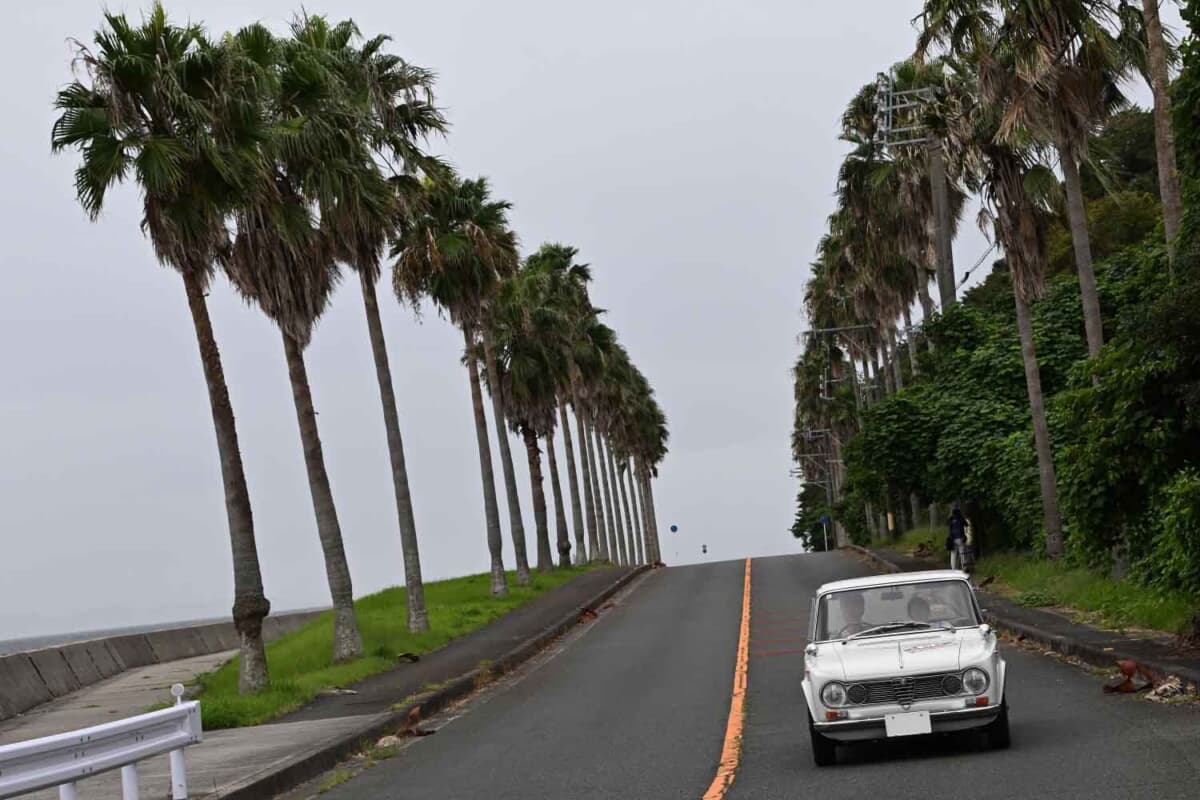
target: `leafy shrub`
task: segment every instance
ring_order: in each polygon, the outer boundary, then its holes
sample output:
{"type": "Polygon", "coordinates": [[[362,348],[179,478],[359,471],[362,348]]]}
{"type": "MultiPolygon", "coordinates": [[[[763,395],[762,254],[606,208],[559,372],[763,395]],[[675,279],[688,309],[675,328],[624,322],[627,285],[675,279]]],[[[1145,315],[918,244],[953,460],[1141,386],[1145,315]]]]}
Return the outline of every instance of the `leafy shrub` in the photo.
{"type": "Polygon", "coordinates": [[[1165,588],[1181,588],[1200,595],[1200,469],[1186,468],[1161,490],[1159,497],[1156,530],[1149,556],[1144,563],[1145,576],[1150,583],[1165,588]]]}

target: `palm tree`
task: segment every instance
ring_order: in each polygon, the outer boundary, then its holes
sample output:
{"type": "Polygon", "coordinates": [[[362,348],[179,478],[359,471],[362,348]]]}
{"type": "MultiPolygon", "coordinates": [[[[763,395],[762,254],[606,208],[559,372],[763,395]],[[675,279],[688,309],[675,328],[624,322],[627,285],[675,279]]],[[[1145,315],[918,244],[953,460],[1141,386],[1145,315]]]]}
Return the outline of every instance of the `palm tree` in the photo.
{"type": "MultiPolygon", "coordinates": [[[[590,267],[574,262],[578,252],[575,248],[559,244],[544,244],[526,260],[525,270],[537,277],[540,295],[539,305],[553,312],[562,329],[556,333],[554,346],[558,349],[558,363],[563,369],[558,375],[557,402],[560,423],[563,429],[575,535],[576,563],[582,563],[586,558],[584,517],[575,469],[575,460],[565,399],[570,397],[576,347],[576,337],[582,320],[595,315],[587,299],[586,285],[590,280],[590,267]]],[[[559,502],[558,472],[553,445],[554,431],[552,427],[547,434],[552,483],[555,490],[560,558],[564,558],[570,546],[567,537],[565,512],[559,502]]],[[[590,481],[585,481],[585,494],[590,497],[590,481]]]]}
{"type": "Polygon", "coordinates": [[[596,539],[592,546],[593,560],[610,561],[611,555],[609,546],[608,531],[605,515],[596,450],[595,428],[586,415],[580,425],[585,435],[585,445],[589,467],[588,471],[591,481],[594,512],[596,523],[596,539]]]}
{"type": "Polygon", "coordinates": [[[950,129],[951,145],[980,186],[983,200],[991,212],[997,238],[1003,247],[1012,283],[1040,476],[1046,554],[1057,559],[1063,552],[1062,524],[1057,501],[1056,478],[1028,304],[1044,292],[1045,257],[1044,236],[1050,211],[1048,199],[1059,184],[1053,174],[1037,157],[1036,141],[1025,127],[1013,122],[1008,113],[1014,100],[1030,89],[1016,69],[1011,50],[993,36],[965,54],[969,59],[954,80],[950,129]]]}
{"type": "MultiPolygon", "coordinates": [[[[513,541],[518,585],[529,585],[531,579],[526,549],[526,541],[513,463],[506,425],[507,420],[502,383],[494,387],[489,385],[498,442],[501,456],[502,471],[510,522],[510,533],[513,541]]],[[[499,374],[494,348],[486,321],[480,327],[485,367],[492,373],[499,374]]],[[[485,320],[488,306],[485,302],[485,320]]]]}
{"type": "Polygon", "coordinates": [[[558,467],[557,456],[555,450],[554,429],[552,426],[545,435],[547,456],[550,472],[552,489],[555,505],[556,541],[560,567],[566,568],[571,566],[571,542],[558,467]]]}
{"type": "MultiPolygon", "coordinates": [[[[565,378],[569,323],[548,294],[548,277],[545,272],[528,264],[515,274],[504,280],[492,299],[486,335],[495,346],[495,369],[489,369],[489,384],[493,395],[504,394],[514,430],[522,436],[526,447],[534,506],[539,571],[550,571],[554,565],[550,542],[538,439],[551,436],[556,420],[558,388],[565,378]]],[[[564,515],[560,532],[560,542],[566,538],[564,515]]],[[[559,490],[558,501],[561,516],[561,494],[559,490]]]]}
{"type": "Polygon", "coordinates": [[[515,271],[517,260],[517,242],[508,225],[509,203],[491,199],[487,179],[466,180],[447,174],[435,181],[429,178],[423,183],[424,199],[403,224],[391,250],[396,259],[392,281],[398,299],[415,307],[427,296],[463,331],[464,359],[468,370],[480,463],[488,547],[491,558],[491,588],[493,596],[507,596],[507,586],[502,559],[502,541],[494,476],[476,354],[484,304],[502,277],[515,271]]]}
{"type": "MultiPolygon", "coordinates": [[[[368,176],[359,195],[327,211],[326,222],[336,233],[339,259],[358,274],[383,413],[401,541],[407,597],[408,628],[415,633],[430,629],[424,596],[415,519],[394,389],[376,293],[383,248],[395,229],[401,209],[419,202],[419,185],[405,173],[392,180],[397,202],[388,202],[388,187],[377,177],[368,176]]],[[[419,149],[418,141],[446,129],[445,119],[432,102],[433,74],[382,51],[387,38],[378,36],[354,48],[359,32],[352,22],[346,21],[331,27],[322,16],[306,16],[294,23],[295,36],[334,62],[342,81],[360,112],[372,124],[360,134],[371,138],[363,145],[382,148],[390,160],[398,162],[406,172],[441,166],[419,149]]]]}
{"type": "MultiPolygon", "coordinates": [[[[581,495],[569,417],[564,397],[560,394],[558,401],[559,419],[561,425],[564,449],[566,456],[566,469],[568,477],[568,486],[571,498],[574,541],[574,554],[573,563],[577,565],[586,563],[588,556],[585,540],[586,534],[582,501],[587,502],[581,495]]],[[[583,494],[590,494],[590,486],[584,481],[583,494]]]]}
{"type": "Polygon", "coordinates": [[[1004,39],[1013,50],[1016,69],[1028,82],[1009,104],[1001,131],[1018,124],[1044,136],[1056,147],[1064,178],[1068,218],[1079,280],[1089,357],[1096,357],[1103,345],[1102,321],[1092,258],[1085,201],[1079,167],[1086,157],[1088,142],[1097,125],[1127,104],[1119,88],[1138,63],[1145,63],[1141,53],[1131,53],[1127,44],[1139,41],[1137,35],[1108,30],[1125,19],[1103,3],[1069,0],[1049,6],[1011,1],[1004,4],[1004,39]]]}
{"type": "Polygon", "coordinates": [[[628,483],[630,507],[633,524],[636,558],[636,562],[640,564],[648,564],[644,543],[644,531],[640,509],[637,502],[637,493],[632,456],[627,456],[624,466],[625,477],[628,483]]]}
{"type": "Polygon", "coordinates": [[[611,441],[603,439],[603,453],[605,473],[608,484],[605,489],[611,488],[611,510],[613,522],[612,533],[617,561],[621,566],[630,564],[622,522],[616,471],[611,441]]]}
{"type": "Polygon", "coordinates": [[[1166,241],[1173,260],[1177,235],[1182,225],[1183,203],[1177,164],[1168,66],[1171,55],[1171,47],[1160,20],[1158,8],[1160,0],[1142,0],[1146,39],[1148,47],[1150,80],[1154,101],[1155,134],[1160,192],[1166,241]]]}
{"type": "Polygon", "coordinates": [[[234,575],[233,621],[239,636],[239,690],[244,694],[268,688],[269,676],[263,648],[262,623],[271,608],[263,589],[251,507],[229,393],[205,300],[216,262],[228,245],[225,218],[259,168],[254,144],[263,131],[257,115],[228,112],[256,108],[255,85],[234,53],[211,44],[199,26],[173,26],[161,5],[155,3],[140,25],[132,25],[123,14],[105,14],[103,27],[94,35],[95,51],[79,43],[76,60],[83,75],[58,93],[55,104],[60,114],[52,129],[52,151],[78,149],[83,159],[75,174],[76,197],[91,220],[98,219],[110,188],[131,174],[142,195],[142,225],[159,261],[177,272],[183,281],[208,392],[222,476],[234,575]]]}
{"type": "Polygon", "coordinates": [[[293,396],[309,485],[334,609],[333,661],[342,662],[362,656],[362,643],[353,602],[353,588],[336,507],[325,462],[303,353],[339,279],[337,259],[346,253],[342,235],[357,214],[369,219],[387,215],[393,197],[360,137],[352,133],[366,123],[335,64],[305,39],[299,23],[290,40],[277,40],[262,25],[250,25],[231,39],[243,55],[260,66],[265,89],[262,104],[272,124],[273,135],[261,143],[265,174],[252,195],[234,211],[235,239],[225,271],[240,294],[259,308],[280,330],[293,396]]]}
{"type": "Polygon", "coordinates": [[[616,555],[610,553],[608,531],[602,494],[596,440],[597,433],[594,410],[591,406],[594,387],[605,369],[605,360],[613,345],[614,337],[613,331],[598,320],[598,312],[588,305],[578,316],[572,358],[571,399],[580,428],[581,450],[585,464],[584,478],[591,481],[591,499],[588,511],[589,535],[591,542],[591,560],[608,561],[616,555]]]}

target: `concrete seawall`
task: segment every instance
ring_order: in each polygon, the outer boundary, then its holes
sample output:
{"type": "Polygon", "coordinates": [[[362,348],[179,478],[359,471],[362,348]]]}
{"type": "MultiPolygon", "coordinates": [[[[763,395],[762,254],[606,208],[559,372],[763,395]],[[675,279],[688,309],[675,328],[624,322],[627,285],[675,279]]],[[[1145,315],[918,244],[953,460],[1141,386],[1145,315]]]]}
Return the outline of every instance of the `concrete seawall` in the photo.
{"type": "MultiPolygon", "coordinates": [[[[183,627],[83,641],[0,657],[0,721],[23,713],[34,707],[129,669],[201,655],[237,649],[239,640],[232,622],[183,627]]],[[[264,620],[264,637],[270,641],[295,630],[325,612],[311,611],[271,616],[264,620]]]]}

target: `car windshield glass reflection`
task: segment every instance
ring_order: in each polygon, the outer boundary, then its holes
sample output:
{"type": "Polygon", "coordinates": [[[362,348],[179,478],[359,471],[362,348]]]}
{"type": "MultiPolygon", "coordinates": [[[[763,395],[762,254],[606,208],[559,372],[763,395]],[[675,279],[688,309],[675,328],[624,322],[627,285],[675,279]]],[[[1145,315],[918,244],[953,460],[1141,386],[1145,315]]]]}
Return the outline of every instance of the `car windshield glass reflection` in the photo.
{"type": "Polygon", "coordinates": [[[853,636],[865,637],[946,627],[975,626],[979,622],[968,586],[960,579],[845,590],[824,595],[820,600],[816,640],[820,641],[853,636]]]}

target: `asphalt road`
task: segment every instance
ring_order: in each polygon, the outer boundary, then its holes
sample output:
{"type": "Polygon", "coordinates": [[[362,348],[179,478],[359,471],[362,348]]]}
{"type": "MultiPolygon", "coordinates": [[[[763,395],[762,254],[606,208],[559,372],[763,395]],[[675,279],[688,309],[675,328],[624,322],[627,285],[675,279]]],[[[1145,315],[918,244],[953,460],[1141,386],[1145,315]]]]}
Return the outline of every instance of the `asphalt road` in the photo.
{"type": "MultiPolygon", "coordinates": [[[[717,770],[728,716],[741,609],[744,561],[659,570],[649,576],[604,615],[515,680],[486,693],[433,735],[419,739],[402,753],[321,795],[328,800],[447,798],[648,798],[702,798],[717,770]]],[[[870,571],[846,554],[834,553],[753,560],[751,638],[742,755],[728,799],[822,798],[1196,798],[1200,793],[1200,708],[1160,706],[1139,699],[1102,695],[1100,678],[1043,655],[1008,648],[1012,749],[993,753],[974,740],[923,739],[841,747],[837,767],[818,769],[812,764],[799,689],[810,599],[817,584],[870,571]]]]}

